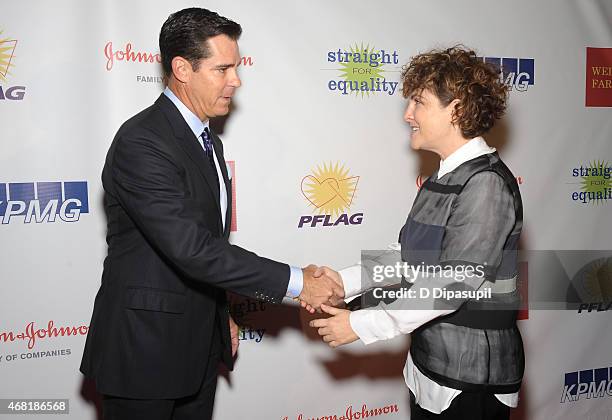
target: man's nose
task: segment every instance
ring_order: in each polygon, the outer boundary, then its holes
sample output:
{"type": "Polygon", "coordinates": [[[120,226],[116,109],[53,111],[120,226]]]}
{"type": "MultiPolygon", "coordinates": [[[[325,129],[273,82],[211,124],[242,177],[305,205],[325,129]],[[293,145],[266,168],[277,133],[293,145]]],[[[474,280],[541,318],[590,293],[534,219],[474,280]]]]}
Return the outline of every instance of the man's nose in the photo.
{"type": "Polygon", "coordinates": [[[234,68],[232,75],[228,84],[232,87],[237,88],[241,86],[241,80],[236,70],[234,68]]]}

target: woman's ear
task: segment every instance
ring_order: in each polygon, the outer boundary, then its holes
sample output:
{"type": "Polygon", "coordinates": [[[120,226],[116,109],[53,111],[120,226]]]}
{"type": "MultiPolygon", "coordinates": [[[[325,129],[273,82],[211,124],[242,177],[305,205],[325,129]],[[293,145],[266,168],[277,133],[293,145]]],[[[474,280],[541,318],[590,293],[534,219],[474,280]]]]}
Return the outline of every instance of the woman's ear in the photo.
{"type": "Polygon", "coordinates": [[[448,104],[447,108],[447,112],[448,111],[450,115],[449,116],[453,125],[456,125],[457,117],[457,111],[459,107],[460,103],[460,99],[454,99],[448,104]]]}

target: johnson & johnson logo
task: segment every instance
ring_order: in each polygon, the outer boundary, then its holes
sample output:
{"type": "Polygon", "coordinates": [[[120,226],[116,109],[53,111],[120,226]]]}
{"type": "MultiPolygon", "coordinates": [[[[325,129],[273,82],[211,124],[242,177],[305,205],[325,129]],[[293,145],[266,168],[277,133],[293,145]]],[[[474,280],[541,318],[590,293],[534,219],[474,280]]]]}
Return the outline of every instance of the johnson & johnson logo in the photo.
{"type": "Polygon", "coordinates": [[[34,322],[28,323],[22,332],[6,331],[0,332],[0,343],[13,342],[17,340],[23,341],[27,341],[27,346],[29,350],[34,348],[38,339],[44,339],[71,336],[86,336],[89,329],[88,325],[72,326],[68,326],[56,328],[53,320],[50,320],[45,328],[37,328],[34,322]]]}
{"type": "Polygon", "coordinates": [[[131,42],[126,43],[124,48],[118,50],[114,48],[112,41],[108,41],[104,48],[104,54],[107,60],[106,65],[107,72],[112,70],[116,61],[121,61],[157,64],[161,64],[161,56],[159,53],[145,52],[138,52],[134,51],[131,42]]]}

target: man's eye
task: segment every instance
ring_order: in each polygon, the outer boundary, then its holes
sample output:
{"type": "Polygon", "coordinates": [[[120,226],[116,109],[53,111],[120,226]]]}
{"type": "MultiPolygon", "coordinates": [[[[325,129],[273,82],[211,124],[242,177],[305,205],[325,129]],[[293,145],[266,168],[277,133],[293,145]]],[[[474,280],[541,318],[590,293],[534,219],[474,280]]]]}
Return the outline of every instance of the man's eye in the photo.
{"type": "Polygon", "coordinates": [[[220,73],[225,73],[226,69],[224,68],[221,68],[217,69],[220,73]]]}

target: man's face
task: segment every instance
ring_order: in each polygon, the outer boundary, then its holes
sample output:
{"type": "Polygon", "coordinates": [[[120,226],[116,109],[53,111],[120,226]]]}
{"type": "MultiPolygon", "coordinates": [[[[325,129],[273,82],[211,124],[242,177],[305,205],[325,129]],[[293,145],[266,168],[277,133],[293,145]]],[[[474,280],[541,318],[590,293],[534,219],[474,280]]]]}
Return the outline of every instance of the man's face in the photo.
{"type": "Polygon", "coordinates": [[[410,101],[404,116],[405,121],[409,123],[411,128],[411,147],[416,150],[420,149],[438,152],[443,149],[445,142],[453,133],[452,116],[454,104],[452,103],[445,107],[441,103],[436,95],[432,93],[428,88],[411,96],[410,101]]]}
{"type": "Polygon", "coordinates": [[[203,121],[216,116],[226,115],[229,111],[231,99],[237,89],[242,84],[236,71],[241,59],[236,41],[225,35],[218,35],[207,40],[210,53],[209,57],[201,60],[197,71],[191,71],[185,86],[185,91],[192,105],[194,113],[203,121]]]}

